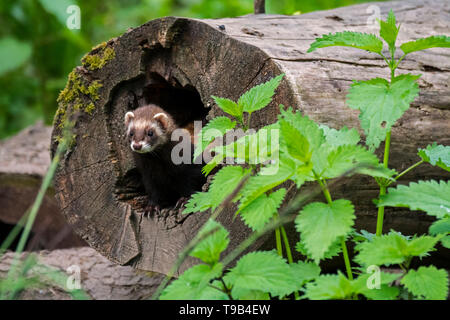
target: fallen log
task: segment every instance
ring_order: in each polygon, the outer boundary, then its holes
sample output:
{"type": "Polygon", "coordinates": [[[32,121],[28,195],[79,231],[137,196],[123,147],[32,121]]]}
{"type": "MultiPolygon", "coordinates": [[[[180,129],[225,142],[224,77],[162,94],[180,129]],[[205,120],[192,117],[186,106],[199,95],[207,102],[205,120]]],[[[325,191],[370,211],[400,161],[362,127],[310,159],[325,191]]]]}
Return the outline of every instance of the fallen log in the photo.
{"type": "MultiPolygon", "coordinates": [[[[44,126],[42,122],[38,123],[25,129],[18,134],[0,142],[0,242],[6,238],[13,225],[16,225],[33,203],[37,194],[43,178],[50,164],[49,146],[50,146],[51,127],[44,126]]],[[[85,246],[86,244],[80,237],[73,233],[72,229],[66,222],[61,213],[54,197],[54,191],[51,187],[45,196],[32,229],[32,236],[28,244],[27,250],[53,249],[85,246]]]]}
{"type": "MultiPolygon", "coordinates": [[[[123,121],[126,112],[148,102],[177,107],[175,113],[189,117],[200,116],[208,119],[223,114],[213,101],[211,95],[229,98],[235,100],[246,90],[281,73],[286,74],[272,102],[268,107],[252,116],[251,126],[257,128],[275,122],[280,103],[300,110],[314,120],[334,128],[355,127],[362,134],[355,111],[345,107],[345,96],[352,81],[389,76],[383,60],[376,55],[348,48],[323,49],[307,55],[307,50],[316,37],[326,33],[348,30],[363,32],[379,32],[369,21],[374,20],[368,6],[376,5],[384,18],[392,8],[402,26],[399,43],[426,36],[449,33],[449,2],[444,0],[408,1],[373,3],[295,16],[266,15],[262,14],[225,19],[203,20],[169,17],[151,21],[95,48],[82,60],[83,64],[71,73],[66,89],[61,94],[52,137],[53,153],[61,137],[63,124],[74,113],[78,114],[74,130],[75,142],[61,164],[55,180],[56,197],[62,211],[70,223],[76,225],[76,232],[94,248],[113,261],[123,265],[127,264],[141,269],[167,273],[179,253],[206,220],[207,214],[180,215],[179,210],[172,209],[147,219],[142,216],[145,194],[133,161],[124,130],[123,121]]],[[[398,69],[399,73],[421,73],[419,96],[397,125],[392,129],[391,166],[401,171],[417,161],[417,149],[435,141],[441,144],[450,144],[450,96],[449,91],[450,61],[448,51],[437,48],[408,55],[398,69]]],[[[346,181],[333,189],[333,196],[349,198],[356,205],[357,227],[375,232],[376,211],[371,200],[377,196],[378,186],[370,178],[358,177],[346,181]]],[[[426,232],[432,219],[424,214],[402,209],[387,208],[384,230],[392,228],[409,234],[426,232]]],[[[234,208],[228,208],[217,219],[231,232],[231,250],[251,232],[239,219],[233,220],[234,208]]],[[[449,179],[449,174],[425,164],[414,172],[403,177],[401,183],[421,179],[449,179]]],[[[184,261],[181,271],[195,263],[194,258],[184,261]]],[[[297,241],[297,234],[291,233],[291,241],[297,241]]],[[[261,246],[265,239],[261,239],[253,248],[261,246]]]]}

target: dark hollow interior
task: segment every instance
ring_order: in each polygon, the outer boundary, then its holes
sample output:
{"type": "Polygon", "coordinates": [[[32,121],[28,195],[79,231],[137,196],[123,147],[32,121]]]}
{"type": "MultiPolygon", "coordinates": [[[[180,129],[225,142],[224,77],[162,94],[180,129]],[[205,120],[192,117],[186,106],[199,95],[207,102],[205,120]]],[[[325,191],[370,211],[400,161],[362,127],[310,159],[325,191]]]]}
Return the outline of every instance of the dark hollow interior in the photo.
{"type": "MultiPolygon", "coordinates": [[[[192,121],[199,120],[204,124],[208,113],[210,109],[205,107],[197,90],[193,86],[189,85],[182,86],[173,76],[167,80],[155,72],[150,72],[146,75],[145,79],[141,78],[129,83],[123,85],[116,93],[119,96],[127,96],[127,111],[131,111],[141,106],[149,104],[156,104],[162,108],[172,116],[179,127],[183,127],[192,121]]],[[[125,201],[132,205],[135,210],[143,210],[147,204],[147,194],[139,170],[135,167],[126,172],[116,183],[116,195],[120,201],[125,201]]],[[[128,141],[126,145],[129,150],[128,141]]],[[[123,138],[127,141],[127,137],[123,138]]],[[[177,201],[172,204],[175,205],[177,201]]]]}

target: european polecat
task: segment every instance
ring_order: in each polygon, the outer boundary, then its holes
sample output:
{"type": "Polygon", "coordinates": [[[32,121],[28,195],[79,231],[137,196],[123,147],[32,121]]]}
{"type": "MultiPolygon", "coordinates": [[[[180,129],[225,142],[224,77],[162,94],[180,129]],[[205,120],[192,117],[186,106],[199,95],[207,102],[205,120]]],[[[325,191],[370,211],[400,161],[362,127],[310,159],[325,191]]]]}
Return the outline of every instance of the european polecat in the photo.
{"type": "MultiPolygon", "coordinates": [[[[152,104],[140,107],[133,111],[127,112],[125,116],[125,123],[128,137],[136,166],[140,173],[149,200],[146,212],[158,211],[163,208],[175,205],[177,207],[193,193],[200,190],[205,181],[205,177],[201,173],[202,164],[175,164],[171,156],[173,147],[179,142],[171,139],[175,130],[181,130],[182,134],[188,135],[190,146],[189,150],[193,150],[193,133],[189,129],[194,127],[190,124],[182,128],[175,122],[172,116],[156,105],[152,104]]],[[[192,153],[188,156],[192,158],[192,153]]]]}

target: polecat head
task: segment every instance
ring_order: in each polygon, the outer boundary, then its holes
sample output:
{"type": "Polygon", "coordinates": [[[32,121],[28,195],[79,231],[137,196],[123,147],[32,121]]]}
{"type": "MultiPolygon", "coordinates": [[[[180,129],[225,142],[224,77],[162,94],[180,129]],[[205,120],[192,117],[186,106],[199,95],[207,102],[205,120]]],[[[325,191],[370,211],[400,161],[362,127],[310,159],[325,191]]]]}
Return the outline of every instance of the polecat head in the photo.
{"type": "Polygon", "coordinates": [[[153,151],[167,143],[170,139],[171,132],[173,131],[175,125],[171,116],[165,112],[159,107],[155,105],[148,105],[126,113],[125,118],[125,124],[127,128],[127,134],[130,144],[131,149],[135,152],[142,153],[147,153],[153,151]]]}

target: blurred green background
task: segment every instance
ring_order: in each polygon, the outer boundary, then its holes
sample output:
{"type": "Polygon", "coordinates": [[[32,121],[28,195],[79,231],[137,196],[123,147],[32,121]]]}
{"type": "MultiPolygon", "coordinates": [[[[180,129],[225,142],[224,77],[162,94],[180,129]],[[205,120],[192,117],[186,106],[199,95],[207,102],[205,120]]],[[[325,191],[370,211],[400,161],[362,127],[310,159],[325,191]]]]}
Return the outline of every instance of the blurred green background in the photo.
{"type": "MultiPolygon", "coordinates": [[[[60,91],[65,85],[68,73],[76,66],[80,64],[80,58],[95,45],[123,33],[130,27],[134,27],[154,18],[171,15],[201,18],[211,18],[230,17],[252,13],[254,0],[110,0],[106,1],[96,0],[1,0],[0,5],[0,139],[11,135],[42,118],[47,124],[51,124],[57,107],[56,99],[60,91]],[[81,30],[71,30],[65,26],[70,14],[65,11],[73,3],[81,8],[81,30]]],[[[287,14],[287,15],[327,9],[369,1],[361,0],[266,0],[267,13],[287,14]]]]}

